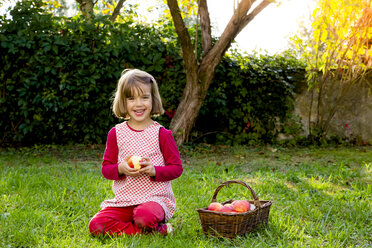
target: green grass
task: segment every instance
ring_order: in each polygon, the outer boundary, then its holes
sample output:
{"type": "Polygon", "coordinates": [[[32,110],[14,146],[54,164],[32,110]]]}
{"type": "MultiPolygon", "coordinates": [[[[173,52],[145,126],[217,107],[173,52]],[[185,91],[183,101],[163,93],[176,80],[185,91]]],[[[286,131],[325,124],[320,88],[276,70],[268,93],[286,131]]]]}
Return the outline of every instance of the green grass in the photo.
{"type": "MultiPolygon", "coordinates": [[[[100,167],[104,146],[55,146],[0,150],[0,247],[195,247],[372,247],[372,147],[333,148],[274,149],[243,147],[217,147],[201,145],[192,149],[186,147],[182,149],[182,158],[184,165],[184,174],[172,183],[177,203],[175,215],[171,220],[176,234],[166,237],[155,235],[112,238],[93,238],[88,231],[89,219],[99,210],[100,203],[105,199],[112,198],[111,182],[103,178],[100,173],[100,167]],[[223,182],[232,179],[245,181],[252,187],[261,200],[273,200],[268,226],[258,231],[233,240],[222,239],[203,236],[196,208],[208,206],[216,188],[223,182]]],[[[250,192],[242,185],[234,184],[229,187],[223,187],[216,197],[221,202],[230,199],[251,199],[250,192]]]]}

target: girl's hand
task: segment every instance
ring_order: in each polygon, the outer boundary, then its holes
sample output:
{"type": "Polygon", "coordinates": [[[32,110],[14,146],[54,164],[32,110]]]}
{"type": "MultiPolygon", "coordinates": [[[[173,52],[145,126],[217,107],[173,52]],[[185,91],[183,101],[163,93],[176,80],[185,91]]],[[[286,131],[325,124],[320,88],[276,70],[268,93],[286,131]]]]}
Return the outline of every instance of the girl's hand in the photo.
{"type": "Polygon", "coordinates": [[[155,176],[156,174],[155,168],[154,166],[148,157],[144,157],[143,160],[139,162],[142,168],[138,171],[139,173],[148,175],[149,176],[155,176]]]}
{"type": "Polygon", "coordinates": [[[118,165],[118,168],[119,176],[124,174],[125,175],[135,177],[137,177],[141,175],[141,173],[137,170],[133,168],[129,167],[128,162],[128,160],[130,156],[127,156],[125,160],[118,165]]]}

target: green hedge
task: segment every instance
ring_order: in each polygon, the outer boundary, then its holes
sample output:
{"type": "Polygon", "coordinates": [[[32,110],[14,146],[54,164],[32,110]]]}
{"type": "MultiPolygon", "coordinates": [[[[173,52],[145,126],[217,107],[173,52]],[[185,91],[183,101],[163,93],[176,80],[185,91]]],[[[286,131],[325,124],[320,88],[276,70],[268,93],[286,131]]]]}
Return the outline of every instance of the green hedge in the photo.
{"type": "MultiPolygon", "coordinates": [[[[3,146],[10,145],[30,145],[40,143],[104,143],[108,131],[117,121],[111,113],[111,98],[122,69],[135,67],[145,70],[154,75],[158,82],[166,111],[166,115],[159,117],[159,121],[168,128],[172,114],[177,106],[185,84],[185,73],[172,26],[168,24],[161,28],[144,26],[132,22],[111,24],[106,17],[98,17],[90,23],[85,22],[83,17],[65,18],[54,17],[44,11],[39,2],[20,1],[11,12],[12,20],[0,16],[0,51],[1,55],[0,82],[0,140],[3,146]]],[[[284,121],[290,112],[293,99],[293,80],[290,76],[296,74],[301,66],[292,58],[266,56],[262,57],[243,56],[237,52],[235,56],[226,56],[219,67],[195,128],[194,137],[201,141],[243,143],[260,140],[271,143],[277,132],[273,129],[277,119],[284,121]],[[211,132],[217,135],[204,135],[211,132]]]]}
{"type": "Polygon", "coordinates": [[[279,56],[247,55],[243,56],[236,51],[233,56],[226,56],[217,70],[215,77],[214,83],[212,84],[198,122],[198,126],[208,122],[203,128],[203,133],[212,133],[211,138],[206,140],[210,142],[235,143],[233,144],[249,143],[253,144],[260,143],[274,143],[279,132],[283,132],[289,134],[297,134],[301,131],[301,127],[296,122],[296,117],[292,115],[294,106],[295,86],[296,82],[304,81],[304,70],[299,61],[289,54],[283,54],[279,56]],[[210,123],[215,124],[211,131],[210,123]]]}

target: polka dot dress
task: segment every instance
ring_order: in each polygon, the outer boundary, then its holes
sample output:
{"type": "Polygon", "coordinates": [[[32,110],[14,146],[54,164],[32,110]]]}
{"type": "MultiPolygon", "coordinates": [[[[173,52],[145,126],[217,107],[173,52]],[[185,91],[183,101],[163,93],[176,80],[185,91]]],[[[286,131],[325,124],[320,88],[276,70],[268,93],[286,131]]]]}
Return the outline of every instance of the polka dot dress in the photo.
{"type": "MultiPolygon", "coordinates": [[[[151,180],[149,176],[145,175],[138,177],[127,176],[121,180],[115,180],[113,183],[113,190],[115,194],[115,199],[105,200],[101,205],[102,209],[109,206],[112,207],[122,207],[136,205],[147,202],[152,201],[159,203],[163,207],[165,214],[165,221],[168,221],[173,215],[175,208],[175,200],[170,181],[162,182],[156,182],[151,180]]],[[[142,131],[134,131],[127,125],[127,121],[119,124],[115,127],[119,151],[118,158],[119,163],[123,161],[130,155],[136,155],[150,158],[150,159],[154,166],[165,166],[165,162],[159,146],[159,130],[161,126],[159,123],[155,122],[144,130],[142,131]]]]}

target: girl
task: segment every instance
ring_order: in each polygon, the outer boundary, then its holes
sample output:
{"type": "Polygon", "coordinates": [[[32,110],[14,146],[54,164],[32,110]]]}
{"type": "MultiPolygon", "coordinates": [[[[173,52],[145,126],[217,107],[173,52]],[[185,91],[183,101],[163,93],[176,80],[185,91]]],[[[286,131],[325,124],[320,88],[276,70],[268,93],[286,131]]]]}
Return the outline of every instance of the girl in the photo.
{"type": "Polygon", "coordinates": [[[175,200],[170,181],[177,178],[182,174],[183,170],[178,150],[172,135],[171,131],[167,130],[158,123],[151,119],[151,115],[158,115],[164,112],[156,81],[149,73],[136,69],[123,71],[121,78],[119,79],[113,103],[113,111],[116,117],[129,120],[117,125],[109,131],[101,170],[104,177],[113,181],[114,199],[106,200],[101,204],[101,209],[91,220],[89,224],[90,233],[94,235],[102,234],[119,235],[124,234],[128,235],[155,232],[166,235],[173,231],[172,226],[167,222],[173,215],[175,208],[175,200]],[[128,166],[128,159],[132,154],[143,158],[140,164],[142,168],[137,170],[128,166]]]}

